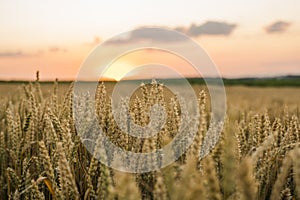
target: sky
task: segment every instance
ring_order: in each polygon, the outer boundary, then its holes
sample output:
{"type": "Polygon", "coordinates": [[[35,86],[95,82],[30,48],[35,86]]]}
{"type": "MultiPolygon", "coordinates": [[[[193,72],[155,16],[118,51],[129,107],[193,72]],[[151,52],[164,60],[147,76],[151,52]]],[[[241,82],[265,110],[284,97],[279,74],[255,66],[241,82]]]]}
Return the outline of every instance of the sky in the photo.
{"type": "MultiPolygon", "coordinates": [[[[195,41],[204,49],[218,68],[223,77],[275,76],[295,74],[300,75],[300,59],[299,55],[300,49],[300,0],[263,0],[259,1],[245,0],[211,0],[207,1],[191,0],[180,1],[170,0],[163,1],[159,0],[143,1],[134,0],[128,1],[71,1],[67,0],[63,1],[54,0],[48,1],[29,0],[25,1],[9,0],[0,0],[0,79],[13,80],[34,79],[36,70],[40,71],[41,80],[53,80],[57,77],[61,80],[68,80],[76,78],[82,64],[92,51],[98,45],[114,36],[127,31],[152,26],[165,28],[182,32],[195,41]]],[[[117,80],[122,78],[122,70],[126,74],[149,52],[145,51],[143,55],[138,53],[127,58],[126,62],[117,62],[118,66],[111,67],[115,70],[109,70],[107,76],[117,80]]],[[[165,60],[170,59],[177,69],[186,76],[190,76],[190,71],[184,68],[184,61],[174,62],[178,59],[166,54],[165,60]],[[178,63],[183,63],[180,67],[178,63]]],[[[133,42],[138,38],[143,40],[145,36],[140,31],[131,36],[133,42]]],[[[114,48],[118,48],[123,43],[119,42],[114,48]]]]}

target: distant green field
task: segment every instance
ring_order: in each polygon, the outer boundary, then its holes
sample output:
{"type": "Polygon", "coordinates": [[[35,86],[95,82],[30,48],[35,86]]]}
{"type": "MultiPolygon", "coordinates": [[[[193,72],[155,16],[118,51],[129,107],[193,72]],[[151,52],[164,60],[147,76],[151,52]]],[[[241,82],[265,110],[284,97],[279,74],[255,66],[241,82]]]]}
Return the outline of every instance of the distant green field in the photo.
{"type": "MultiPolygon", "coordinates": [[[[235,78],[231,79],[227,78],[223,78],[224,85],[229,85],[227,86],[234,85],[248,86],[275,87],[288,87],[286,86],[299,87],[300,85],[300,76],[283,76],[281,77],[261,78],[235,78]]],[[[205,84],[205,82],[203,78],[188,78],[188,81],[192,84],[205,84]]],[[[25,84],[29,82],[27,81],[1,81],[0,79],[0,84],[5,84],[9,83],[21,85],[19,84],[25,84]]],[[[72,82],[70,81],[58,81],[62,84],[69,84],[72,82]]],[[[42,83],[47,84],[51,84],[54,82],[49,81],[41,82],[42,83]]],[[[176,83],[176,79],[174,79],[174,83],[176,83]]]]}
{"type": "MultiPolygon", "coordinates": [[[[284,77],[264,78],[244,78],[232,79],[228,79],[224,78],[223,81],[225,85],[234,85],[253,86],[257,86],[266,87],[270,86],[275,87],[287,87],[285,86],[299,87],[300,85],[300,76],[284,76],[284,77]]],[[[193,78],[188,80],[193,84],[203,84],[205,83],[203,79],[199,79],[193,78]]]]}
{"type": "Polygon", "coordinates": [[[268,78],[254,79],[225,79],[224,81],[225,85],[237,85],[256,86],[300,86],[300,77],[296,77],[298,78],[272,78],[266,79],[268,78]]]}

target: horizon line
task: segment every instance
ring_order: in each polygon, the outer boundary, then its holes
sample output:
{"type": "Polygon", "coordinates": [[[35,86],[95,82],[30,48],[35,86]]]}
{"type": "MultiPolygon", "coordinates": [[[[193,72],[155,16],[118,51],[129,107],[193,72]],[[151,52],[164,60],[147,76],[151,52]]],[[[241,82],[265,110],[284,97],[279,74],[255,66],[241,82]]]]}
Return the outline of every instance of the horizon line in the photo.
{"type": "MultiPolygon", "coordinates": [[[[107,78],[96,80],[85,80],[65,79],[61,79],[55,78],[53,79],[48,79],[40,80],[39,78],[39,82],[46,82],[44,83],[57,81],[60,82],[78,82],[76,81],[84,82],[96,82],[94,81],[101,82],[111,82],[130,81],[148,80],[152,80],[153,78],[143,78],[137,79],[139,78],[128,79],[124,79],[118,80],[120,81],[111,78],[107,78]]],[[[248,76],[228,77],[221,77],[222,80],[229,80],[248,79],[265,79],[280,78],[284,78],[291,77],[300,78],[300,74],[286,74],[284,75],[280,75],[260,76],[248,76]]],[[[0,82],[33,82],[38,80],[33,78],[31,79],[0,79],[0,82]]],[[[186,79],[218,79],[218,77],[205,77],[207,78],[199,77],[186,77],[186,79]]],[[[183,78],[178,78],[174,77],[176,78],[154,78],[155,81],[156,80],[179,80],[183,78]]]]}

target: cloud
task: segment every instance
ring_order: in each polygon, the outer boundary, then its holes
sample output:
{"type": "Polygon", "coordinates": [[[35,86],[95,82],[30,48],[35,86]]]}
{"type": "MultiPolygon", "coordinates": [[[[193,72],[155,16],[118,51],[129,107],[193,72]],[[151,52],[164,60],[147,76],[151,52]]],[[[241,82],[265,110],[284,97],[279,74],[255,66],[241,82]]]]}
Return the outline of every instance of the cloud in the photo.
{"type": "Polygon", "coordinates": [[[21,51],[3,51],[5,52],[0,52],[0,57],[18,57],[27,56],[21,51]]]}
{"type": "Polygon", "coordinates": [[[158,28],[156,29],[157,28],[151,29],[147,29],[148,28],[144,29],[138,29],[133,31],[131,35],[131,38],[135,40],[141,40],[145,39],[150,38],[154,39],[155,41],[170,42],[181,40],[182,40],[181,37],[176,36],[178,35],[171,35],[167,32],[158,28]]]}
{"type": "Polygon", "coordinates": [[[185,33],[191,36],[192,36],[196,37],[202,35],[220,35],[227,36],[231,34],[232,32],[237,26],[236,24],[227,23],[225,22],[212,21],[208,21],[203,24],[199,25],[192,24],[186,31],[185,29],[185,33]]]}
{"type": "Polygon", "coordinates": [[[268,33],[281,33],[286,31],[291,24],[291,23],[284,21],[277,21],[269,25],[265,28],[265,31],[268,33]]]}
{"type": "Polygon", "coordinates": [[[125,34],[121,36],[117,39],[109,41],[109,44],[115,44],[130,43],[132,42],[149,40],[165,42],[176,42],[184,40],[186,38],[176,35],[178,34],[171,35],[166,31],[160,29],[169,29],[181,32],[189,36],[193,37],[197,37],[201,35],[221,35],[226,36],[230,35],[237,26],[236,24],[227,23],[225,22],[212,21],[208,21],[200,25],[193,24],[187,27],[181,26],[173,28],[166,27],[160,26],[162,27],[140,27],[132,31],[129,35],[125,35],[125,34]]]}
{"type": "Polygon", "coordinates": [[[29,53],[19,50],[15,50],[17,51],[4,51],[0,52],[0,57],[5,58],[5,57],[10,58],[16,58],[29,57],[33,57],[40,56],[44,53],[42,52],[44,51],[40,50],[34,53],[29,53]]]}
{"type": "Polygon", "coordinates": [[[131,34],[128,35],[124,34],[119,37],[118,39],[112,40],[108,43],[111,44],[118,44],[135,42],[140,41],[148,41],[150,40],[164,42],[174,42],[186,39],[179,36],[176,34],[170,35],[169,32],[168,32],[164,30],[169,28],[165,27],[140,27],[129,33],[131,34]]]}
{"type": "Polygon", "coordinates": [[[49,52],[55,53],[62,52],[67,52],[67,49],[66,48],[62,48],[57,46],[53,46],[49,48],[49,52]]]}

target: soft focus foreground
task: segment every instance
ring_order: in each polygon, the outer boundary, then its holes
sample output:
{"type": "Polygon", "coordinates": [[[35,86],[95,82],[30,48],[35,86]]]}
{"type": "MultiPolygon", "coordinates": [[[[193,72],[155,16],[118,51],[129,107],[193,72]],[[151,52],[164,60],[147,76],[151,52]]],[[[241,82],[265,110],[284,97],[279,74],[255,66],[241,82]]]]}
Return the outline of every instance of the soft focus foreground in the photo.
{"type": "MultiPolygon", "coordinates": [[[[24,85],[15,90],[16,85],[4,84],[0,89],[2,96],[0,107],[0,199],[300,199],[300,135],[299,110],[300,88],[262,88],[228,87],[227,92],[228,109],[226,122],[219,143],[209,155],[203,159],[199,158],[202,141],[207,131],[210,117],[209,106],[209,95],[203,86],[195,85],[194,88],[198,95],[200,116],[197,135],[190,149],[171,165],[158,171],[140,174],[129,174],[116,171],[102,164],[92,156],[97,155],[97,143],[93,153],[88,152],[77,134],[72,113],[72,85],[55,82],[54,84],[40,84],[38,81],[24,85]],[[4,92],[13,87],[15,92],[10,93],[4,92]]],[[[177,98],[159,83],[154,82],[150,85],[141,86],[140,90],[132,97],[131,102],[130,113],[135,123],[144,126],[149,122],[149,110],[152,104],[158,103],[163,106],[167,112],[167,121],[163,128],[155,137],[148,139],[137,139],[127,136],[117,127],[112,114],[109,96],[113,88],[113,83],[100,83],[97,89],[96,100],[97,104],[96,109],[99,124],[113,143],[124,149],[135,152],[152,152],[169,143],[177,132],[181,114],[177,98]]],[[[107,159],[113,159],[113,152],[107,152],[107,159]]],[[[149,158],[149,164],[154,161],[149,158]]]]}

